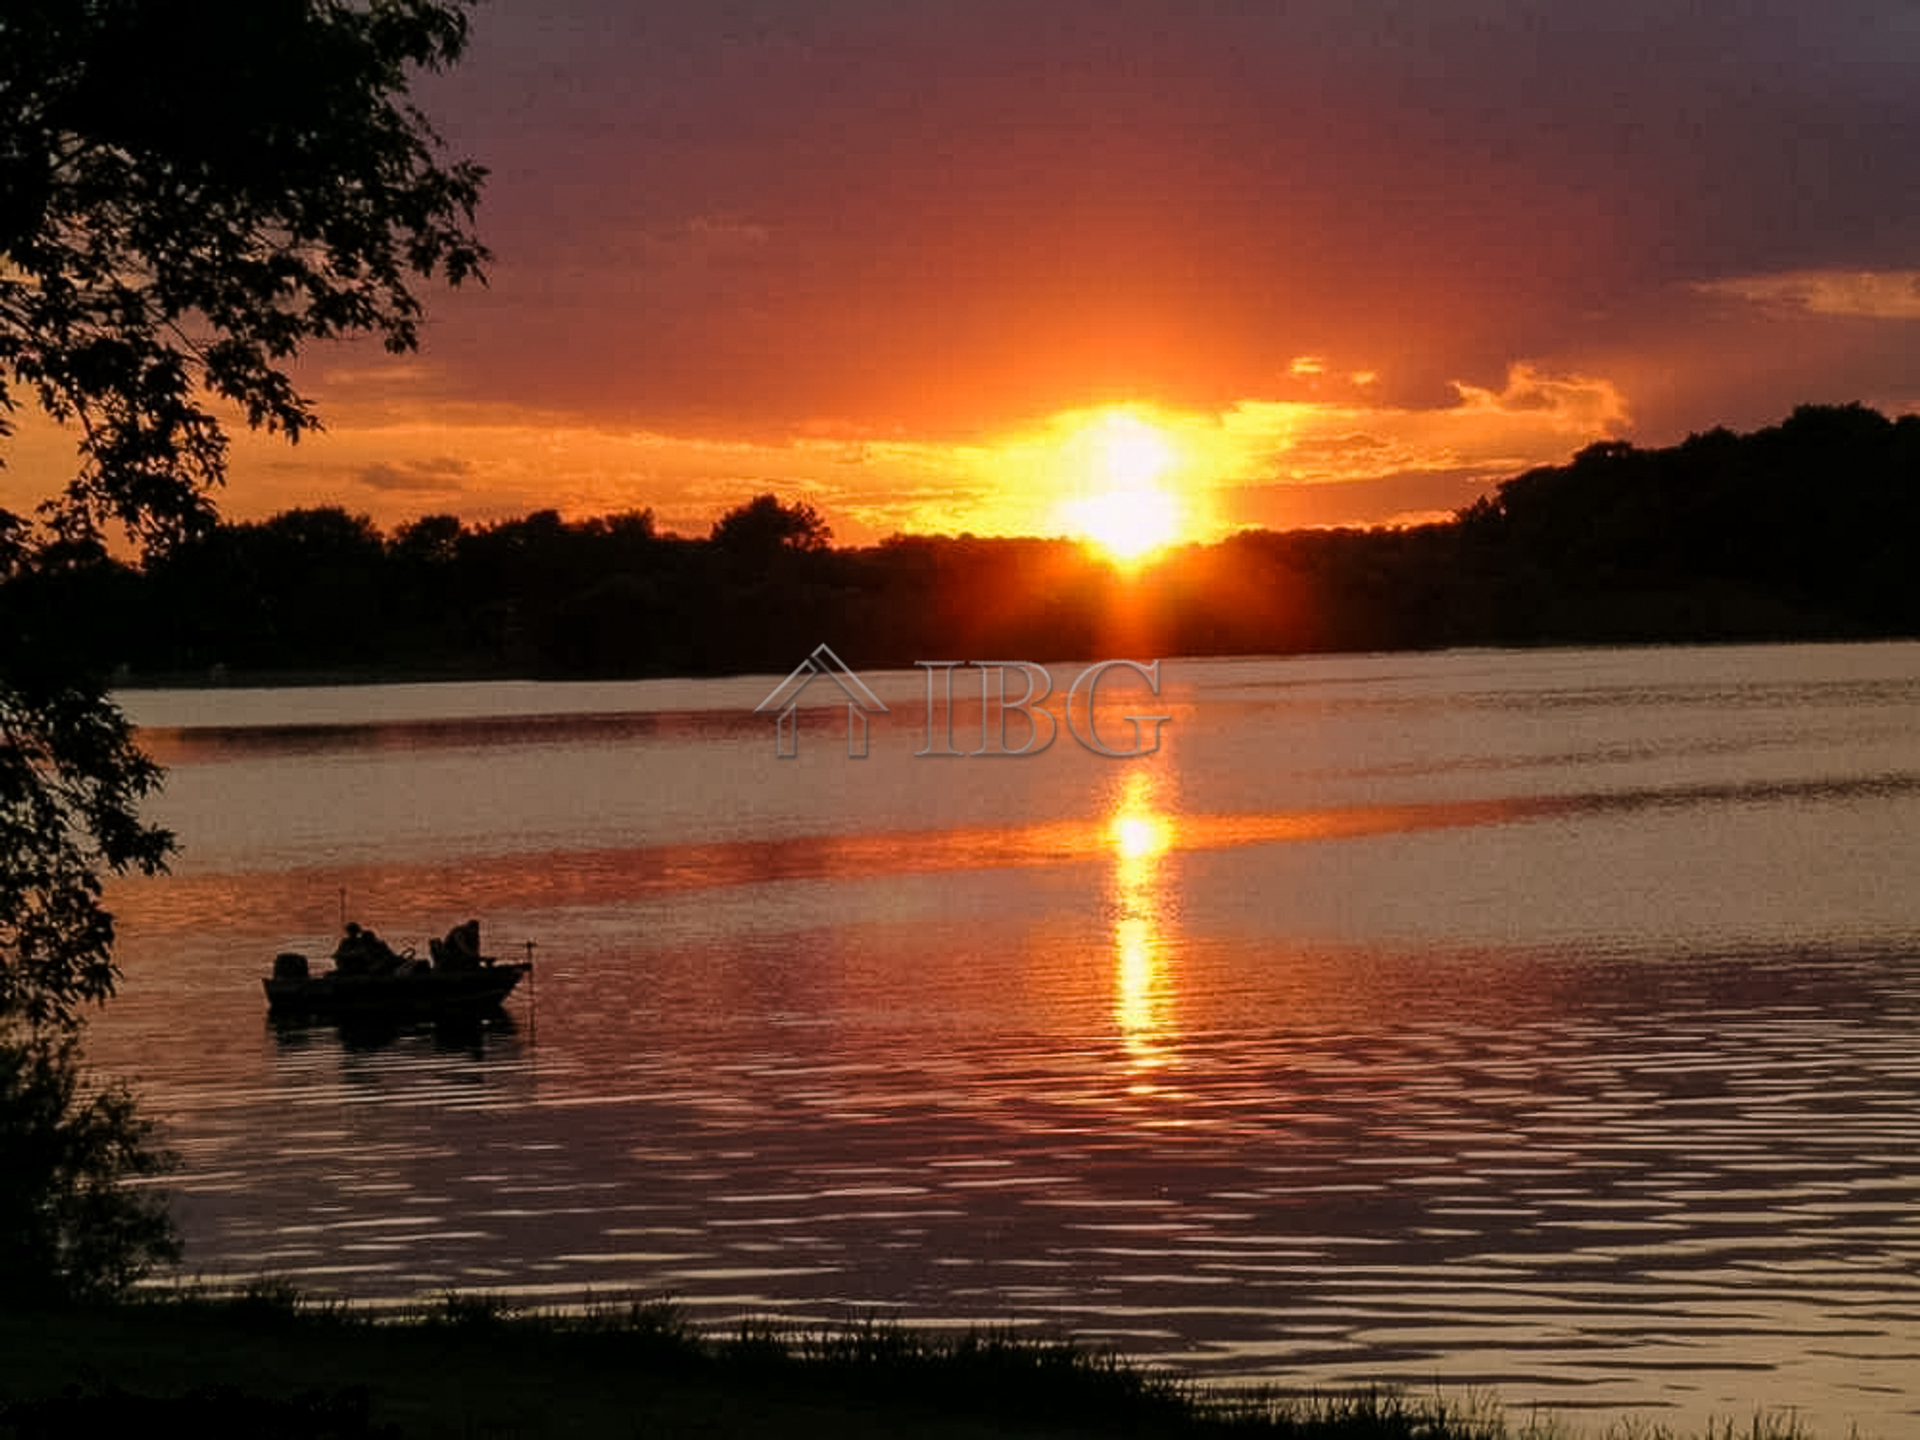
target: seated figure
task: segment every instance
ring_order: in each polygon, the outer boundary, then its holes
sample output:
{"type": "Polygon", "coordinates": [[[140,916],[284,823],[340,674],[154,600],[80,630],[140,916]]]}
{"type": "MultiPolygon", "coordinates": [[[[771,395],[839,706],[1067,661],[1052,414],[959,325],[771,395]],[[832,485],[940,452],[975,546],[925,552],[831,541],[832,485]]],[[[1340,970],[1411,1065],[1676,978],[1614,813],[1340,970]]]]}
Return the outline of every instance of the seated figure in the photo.
{"type": "Polygon", "coordinates": [[[338,972],[344,975],[366,974],[372,967],[372,953],[361,928],[356,922],[347,922],[344,935],[332,955],[338,972]]]}
{"type": "Polygon", "coordinates": [[[354,922],[347,922],[343,938],[332,955],[337,971],[343,975],[384,975],[394,973],[403,959],[369,927],[363,927],[354,922]]]}
{"type": "Polygon", "coordinates": [[[431,947],[436,965],[451,970],[469,970],[479,968],[482,963],[479,936],[479,921],[471,919],[464,923],[453,927],[443,941],[435,941],[431,947]]]}
{"type": "Polygon", "coordinates": [[[400,968],[403,958],[370,928],[362,927],[361,935],[368,957],[368,969],[376,975],[390,975],[400,968]]]}

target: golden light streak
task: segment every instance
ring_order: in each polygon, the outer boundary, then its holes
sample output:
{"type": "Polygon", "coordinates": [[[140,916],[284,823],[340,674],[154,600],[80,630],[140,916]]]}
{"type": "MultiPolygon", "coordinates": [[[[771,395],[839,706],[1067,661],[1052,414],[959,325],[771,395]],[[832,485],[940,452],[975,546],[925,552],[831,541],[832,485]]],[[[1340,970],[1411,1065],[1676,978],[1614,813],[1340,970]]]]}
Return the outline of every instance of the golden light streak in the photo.
{"type": "Polygon", "coordinates": [[[1114,858],[1111,896],[1113,908],[1114,1017],[1136,1077],[1131,1089],[1138,1094],[1153,1094],[1157,1088],[1146,1073],[1166,1067],[1172,1058],[1169,1041],[1175,1031],[1173,986],[1167,916],[1169,906],[1161,860],[1175,846],[1175,821],[1156,806],[1158,770],[1139,766],[1128,771],[1109,816],[1107,831],[1114,858]]]}
{"type": "MultiPolygon", "coordinates": [[[[1454,404],[1416,411],[1371,403],[1359,373],[1337,399],[1246,399],[1218,411],[1181,411],[1139,402],[1063,411],[1032,426],[957,438],[861,433],[823,421],[785,439],[678,434],[598,423],[589,417],[439,398],[430,365],[331,372],[318,398],[329,429],[294,447],[236,426],[223,514],[255,520],[295,506],[338,504],[389,529],[424,514],[449,513],[479,523],[554,508],[571,520],[648,506],[666,529],[699,536],[727,510],[767,491],[813,504],[827,516],[838,544],[866,545],[899,533],[1101,537],[1112,553],[1150,554],[1154,543],[1214,540],[1247,523],[1284,524],[1284,509],[1235,514],[1262,487],[1336,484],[1390,475],[1476,471],[1496,480],[1541,463],[1560,463],[1591,440],[1621,433],[1628,419],[1624,396],[1604,378],[1552,375],[1516,364],[1500,389],[1458,385],[1454,404]]],[[[75,436],[23,407],[4,447],[0,506],[27,513],[73,473],[75,436]]]]}

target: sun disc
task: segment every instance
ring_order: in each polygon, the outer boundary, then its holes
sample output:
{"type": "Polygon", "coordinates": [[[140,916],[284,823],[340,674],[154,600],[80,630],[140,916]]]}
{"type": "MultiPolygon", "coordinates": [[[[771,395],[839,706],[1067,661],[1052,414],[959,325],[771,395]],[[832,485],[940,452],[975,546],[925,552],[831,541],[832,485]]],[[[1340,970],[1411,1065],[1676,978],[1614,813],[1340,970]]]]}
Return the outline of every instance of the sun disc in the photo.
{"type": "Polygon", "coordinates": [[[1121,413],[1108,416],[1102,423],[1098,446],[1100,470],[1106,483],[1116,489],[1148,489],[1174,464],[1177,457],[1167,436],[1156,427],[1130,414],[1121,413]]]}
{"type": "Polygon", "coordinates": [[[1067,520],[1077,534],[1093,542],[1113,558],[1124,561],[1136,560],[1170,542],[1179,531],[1180,519],[1178,504],[1168,493],[1154,488],[1116,490],[1065,506],[1067,520]]]}
{"type": "Polygon", "coordinates": [[[1131,569],[1190,532],[1196,521],[1192,491],[1195,453],[1179,431],[1127,407],[1114,406],[1061,418],[1050,478],[1056,488],[1049,515],[1059,531],[1076,538],[1122,569],[1131,569]]]}

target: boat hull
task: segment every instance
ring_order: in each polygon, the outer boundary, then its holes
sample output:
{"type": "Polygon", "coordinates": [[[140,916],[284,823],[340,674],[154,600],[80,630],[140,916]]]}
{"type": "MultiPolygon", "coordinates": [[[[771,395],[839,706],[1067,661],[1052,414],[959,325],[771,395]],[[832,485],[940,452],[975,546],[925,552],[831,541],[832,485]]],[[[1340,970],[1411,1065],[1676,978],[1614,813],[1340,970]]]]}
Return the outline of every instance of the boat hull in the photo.
{"type": "Polygon", "coordinates": [[[350,1017],[434,1018],[484,1014],[497,1009],[532,967],[528,962],[487,964],[470,970],[420,969],[392,975],[342,975],[336,972],[305,978],[263,977],[270,1014],[280,1017],[350,1017]]]}

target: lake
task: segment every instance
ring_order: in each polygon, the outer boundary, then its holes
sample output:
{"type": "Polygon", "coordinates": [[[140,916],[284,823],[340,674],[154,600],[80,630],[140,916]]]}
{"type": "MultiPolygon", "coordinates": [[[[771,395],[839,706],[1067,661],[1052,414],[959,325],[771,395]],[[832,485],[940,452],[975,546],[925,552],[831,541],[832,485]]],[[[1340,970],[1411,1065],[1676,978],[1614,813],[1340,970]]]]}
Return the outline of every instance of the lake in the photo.
{"type": "Polygon", "coordinates": [[[1157,698],[1133,672],[1108,673],[1091,731],[1111,749],[1146,748],[1163,714],[1157,751],[1113,759],[1080,744],[1063,707],[1077,667],[1052,667],[1054,744],[1024,757],[916,754],[1028,746],[1031,721],[980,701],[980,671],[953,670],[951,709],[923,671],[862,676],[878,697],[865,758],[849,758],[847,701],[823,676],[806,691],[790,759],[758,706],[779,679],[133,691],[121,698],[170,776],[153,814],[181,837],[173,876],[113,884],[125,983],[90,1031],[94,1062],[133,1079],[185,1162],[174,1183],[191,1273],[222,1284],[275,1275],[313,1292],[390,1305],[466,1288],[550,1305],[667,1294],[695,1317],[1005,1325],[1102,1342],[1219,1384],[1492,1386],[1508,1404],[1607,1419],[1626,1406],[1679,1426],[1792,1406],[1823,1435],[1910,1433],[1920,1397],[1920,644],[1166,661],[1157,698]],[[485,1034],[354,1035],[269,1025],[259,984],[277,950],[329,953],[346,917],[417,948],[471,914],[503,957],[535,941],[536,976],[485,1034]]]}

